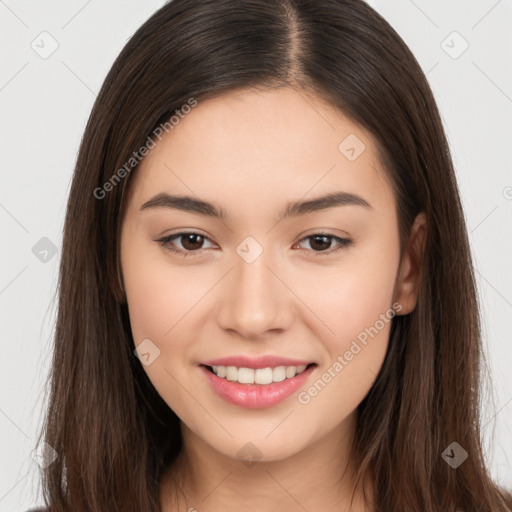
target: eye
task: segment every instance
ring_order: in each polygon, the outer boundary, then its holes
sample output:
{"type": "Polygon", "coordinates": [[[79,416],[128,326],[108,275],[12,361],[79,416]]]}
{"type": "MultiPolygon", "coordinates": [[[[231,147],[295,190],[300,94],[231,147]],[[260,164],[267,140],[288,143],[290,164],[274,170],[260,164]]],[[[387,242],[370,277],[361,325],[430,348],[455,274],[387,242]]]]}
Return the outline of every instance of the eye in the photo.
{"type": "MultiPolygon", "coordinates": [[[[170,251],[181,255],[185,257],[201,251],[205,247],[201,247],[205,240],[211,242],[209,238],[199,233],[191,232],[181,232],[157,240],[163,247],[170,251]],[[182,239],[181,248],[175,248],[175,241],[182,239]]],[[[324,256],[330,254],[347,247],[352,243],[352,239],[343,238],[327,233],[316,233],[302,239],[299,244],[304,241],[309,241],[310,246],[313,250],[315,256],[324,256]],[[335,248],[331,249],[333,240],[335,243],[335,248]]]]}
{"type": "Polygon", "coordinates": [[[353,239],[343,238],[327,233],[316,233],[302,239],[299,243],[309,240],[309,244],[315,254],[313,256],[326,256],[346,247],[350,246],[353,241],[353,239]],[[325,249],[331,248],[333,240],[335,243],[335,248],[327,251],[325,249]]]}
{"type": "Polygon", "coordinates": [[[190,255],[194,255],[194,253],[199,251],[204,247],[201,247],[205,240],[210,240],[207,237],[195,232],[181,232],[156,240],[169,251],[183,255],[185,257],[190,255]],[[181,244],[182,248],[177,248],[173,245],[175,240],[178,240],[183,239],[181,244]]]}

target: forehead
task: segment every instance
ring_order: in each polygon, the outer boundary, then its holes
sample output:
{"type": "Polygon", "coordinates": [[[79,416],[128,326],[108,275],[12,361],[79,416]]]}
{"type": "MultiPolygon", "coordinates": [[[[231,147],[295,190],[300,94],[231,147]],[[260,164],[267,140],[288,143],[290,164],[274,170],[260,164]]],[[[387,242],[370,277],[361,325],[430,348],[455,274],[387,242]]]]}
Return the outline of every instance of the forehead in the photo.
{"type": "Polygon", "coordinates": [[[139,206],[153,195],[162,192],[195,195],[208,200],[213,199],[229,213],[240,207],[239,215],[249,215],[247,207],[259,210],[269,208],[276,210],[284,201],[312,197],[339,190],[361,195],[371,203],[393,204],[391,188],[377,156],[377,149],[372,135],[317,96],[289,87],[270,90],[240,90],[200,102],[189,113],[182,115],[169,133],[165,133],[135,171],[130,185],[132,202],[139,206]]]}

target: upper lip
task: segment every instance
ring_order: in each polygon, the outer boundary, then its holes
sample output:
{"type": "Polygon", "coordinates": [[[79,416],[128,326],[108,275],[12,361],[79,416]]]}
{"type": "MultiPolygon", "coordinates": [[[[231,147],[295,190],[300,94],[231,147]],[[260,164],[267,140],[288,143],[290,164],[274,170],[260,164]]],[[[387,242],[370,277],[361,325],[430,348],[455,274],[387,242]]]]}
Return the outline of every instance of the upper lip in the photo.
{"type": "Polygon", "coordinates": [[[208,366],[231,366],[256,369],[260,369],[269,367],[288,366],[298,366],[311,364],[313,361],[290,359],[292,358],[286,358],[275,355],[267,355],[254,358],[243,356],[231,356],[202,362],[201,364],[208,366]]]}

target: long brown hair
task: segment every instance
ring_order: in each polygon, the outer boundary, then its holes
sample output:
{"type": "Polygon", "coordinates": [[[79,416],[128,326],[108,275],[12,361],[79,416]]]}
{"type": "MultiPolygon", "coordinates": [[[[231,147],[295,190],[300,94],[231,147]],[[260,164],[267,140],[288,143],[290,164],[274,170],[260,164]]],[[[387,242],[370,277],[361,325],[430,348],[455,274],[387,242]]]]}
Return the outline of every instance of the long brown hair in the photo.
{"type": "Polygon", "coordinates": [[[485,512],[512,511],[512,496],[493,482],[485,466],[480,436],[479,417],[483,365],[479,313],[473,267],[465,222],[450,153],[434,97],[419,64],[400,37],[382,17],[361,0],[174,0],[163,6],[134,34],[114,63],[95,102],[80,147],[67,206],[58,289],[59,301],[47,411],[41,436],[59,455],[42,473],[44,497],[52,512],[155,512],[159,510],[159,482],[165,469],[174,461],[181,448],[179,420],[154,389],[134,354],[128,311],[120,280],[118,243],[125,191],[137,166],[129,160],[147,141],[150,134],[192,98],[198,102],[240,88],[290,86],[317,94],[374,134],[380,157],[392,183],[397,203],[402,250],[417,212],[425,211],[428,225],[417,308],[408,315],[394,316],[386,358],[376,381],[358,408],[358,424],[353,450],[359,480],[371,471],[375,484],[374,506],[377,512],[485,512]],[[443,460],[443,451],[455,440],[470,455],[456,470],[443,460]]]}

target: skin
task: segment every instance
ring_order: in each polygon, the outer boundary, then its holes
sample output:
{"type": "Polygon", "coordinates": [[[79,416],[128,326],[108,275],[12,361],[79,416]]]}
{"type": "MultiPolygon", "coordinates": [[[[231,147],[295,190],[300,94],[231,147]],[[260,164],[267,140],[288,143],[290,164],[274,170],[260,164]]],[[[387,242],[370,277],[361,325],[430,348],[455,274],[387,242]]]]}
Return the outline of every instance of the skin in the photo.
{"type": "Polygon", "coordinates": [[[226,403],[209,386],[198,364],[222,356],[274,354],[317,362],[318,366],[300,391],[308,390],[349,348],[360,332],[371,326],[397,302],[400,315],[414,310],[417,300],[418,268],[415,262],[424,245],[425,217],[421,213],[414,223],[404,257],[400,260],[396,203],[384,170],[378,160],[373,136],[320,98],[290,87],[271,90],[241,90],[199,103],[145,158],[132,178],[121,233],[121,266],[135,346],[148,338],[160,349],[160,356],[144,369],[156,389],[181,420],[183,451],[162,480],[160,498],[163,511],[196,509],[200,512],[244,510],[249,502],[253,511],[365,510],[358,491],[350,508],[353,482],[349,443],[356,429],[356,409],[370,389],[384,361],[392,322],[387,322],[330,382],[306,404],[298,402],[298,393],[267,409],[250,409],[226,403]],[[309,199],[340,190],[361,196],[372,206],[343,205],[275,222],[278,215],[289,201],[309,199]],[[228,214],[225,220],[170,208],[141,209],[141,205],[161,192],[188,195],[212,202],[228,214]],[[155,240],[165,236],[191,230],[208,238],[188,244],[184,236],[170,243],[176,248],[196,253],[186,257],[171,252],[155,240]],[[248,235],[254,238],[264,251],[253,263],[247,263],[235,250],[248,235]],[[367,148],[352,162],[337,147],[349,134],[355,134],[367,148]],[[323,246],[306,237],[322,232],[354,240],[350,246],[325,254],[338,245],[329,237],[323,246]],[[257,447],[261,458],[250,467],[236,455],[247,442],[257,447]],[[178,508],[173,499],[177,484],[185,491],[178,508]]]}

